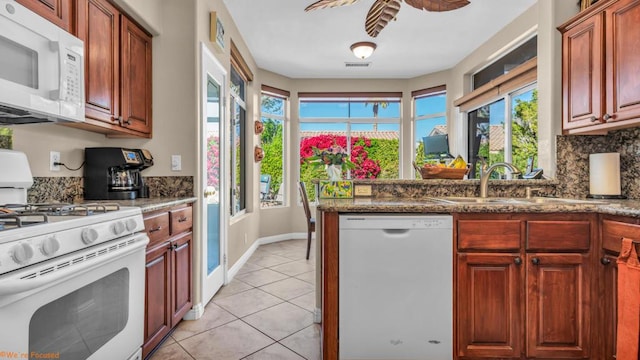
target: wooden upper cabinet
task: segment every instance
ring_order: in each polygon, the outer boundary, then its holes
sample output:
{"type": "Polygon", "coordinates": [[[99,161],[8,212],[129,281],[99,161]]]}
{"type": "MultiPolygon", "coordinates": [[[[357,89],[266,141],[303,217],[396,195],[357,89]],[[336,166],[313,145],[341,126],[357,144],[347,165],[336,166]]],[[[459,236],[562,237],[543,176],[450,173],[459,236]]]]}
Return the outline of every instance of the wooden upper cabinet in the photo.
{"type": "Polygon", "coordinates": [[[74,9],[73,5],[75,0],[15,0],[17,2],[50,21],[56,25],[70,33],[74,33],[73,13],[74,9]]]}
{"type": "Polygon", "coordinates": [[[637,39],[640,32],[640,0],[605,0],[597,3],[558,28],[563,34],[563,131],[568,134],[577,133],[592,134],[605,133],[611,130],[629,127],[640,126],[640,48],[637,44],[637,39]]]}
{"type": "Polygon", "coordinates": [[[640,34],[640,0],[619,0],[606,10],[605,46],[607,83],[606,81],[607,113],[612,115],[611,122],[616,122],[640,117],[640,47],[638,41],[640,34]]]}
{"type": "Polygon", "coordinates": [[[90,0],[86,1],[78,1],[78,37],[85,42],[85,77],[86,105],[85,110],[86,118],[100,121],[110,124],[116,123],[119,112],[120,82],[119,69],[120,65],[119,48],[120,14],[118,10],[108,2],[104,0],[90,0]]]}
{"type": "Polygon", "coordinates": [[[599,13],[567,31],[563,36],[563,130],[572,129],[591,125],[599,121],[602,116],[603,97],[602,60],[603,56],[602,31],[603,14],[599,13]]]}
{"type": "Polygon", "coordinates": [[[121,105],[122,126],[147,134],[151,134],[151,124],[152,102],[151,94],[152,80],[152,38],[125,17],[122,17],[121,26],[121,80],[122,84],[121,105]]]}
{"type": "Polygon", "coordinates": [[[85,88],[86,94],[85,123],[73,123],[65,125],[105,134],[110,137],[151,137],[152,88],[152,37],[107,0],[77,0],[77,36],[85,42],[85,88]]]}

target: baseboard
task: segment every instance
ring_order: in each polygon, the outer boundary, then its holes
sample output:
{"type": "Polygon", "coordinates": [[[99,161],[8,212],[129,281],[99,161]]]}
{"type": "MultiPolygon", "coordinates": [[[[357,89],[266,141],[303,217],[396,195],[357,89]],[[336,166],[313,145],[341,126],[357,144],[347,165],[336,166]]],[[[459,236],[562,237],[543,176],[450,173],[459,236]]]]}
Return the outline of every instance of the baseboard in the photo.
{"type": "Polygon", "coordinates": [[[237,274],[241,268],[245,265],[248,260],[253,254],[260,244],[259,241],[255,241],[236,262],[227,272],[226,284],[230,282],[237,274]]]}
{"type": "MultiPolygon", "coordinates": [[[[261,245],[290,240],[301,239],[306,239],[308,233],[288,233],[260,238],[255,241],[232,267],[228,270],[227,275],[227,281],[226,283],[230,282],[253,254],[257,248],[261,245]]],[[[311,238],[315,238],[315,233],[313,233],[311,238]]]]}
{"type": "Polygon", "coordinates": [[[196,320],[200,318],[204,313],[204,307],[202,303],[199,303],[195,305],[183,316],[183,320],[196,320]]]}
{"type": "Polygon", "coordinates": [[[315,308],[313,314],[313,319],[314,323],[316,323],[320,324],[322,321],[322,316],[321,309],[319,308],[315,308]]]}

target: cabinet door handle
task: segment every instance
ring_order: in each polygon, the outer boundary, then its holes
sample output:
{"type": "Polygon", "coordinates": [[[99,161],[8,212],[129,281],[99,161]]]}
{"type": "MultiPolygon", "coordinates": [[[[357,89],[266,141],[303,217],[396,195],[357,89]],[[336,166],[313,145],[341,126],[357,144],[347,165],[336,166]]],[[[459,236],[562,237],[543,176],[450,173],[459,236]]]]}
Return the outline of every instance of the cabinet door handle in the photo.
{"type": "Polygon", "coordinates": [[[591,122],[595,122],[599,119],[595,116],[591,116],[590,119],[591,122]]]}
{"type": "Polygon", "coordinates": [[[541,264],[540,263],[540,259],[536,257],[535,257],[531,259],[532,263],[532,264],[537,265],[541,264]]]}
{"type": "Polygon", "coordinates": [[[173,244],[172,247],[174,251],[178,249],[178,244],[173,244]]]}
{"type": "Polygon", "coordinates": [[[162,228],[163,227],[159,226],[158,227],[150,229],[149,232],[149,233],[153,233],[161,230],[162,228]]]}
{"type": "Polygon", "coordinates": [[[600,260],[601,264],[604,265],[609,265],[611,262],[611,260],[605,257],[602,257],[600,260]]]}
{"type": "Polygon", "coordinates": [[[187,221],[187,217],[182,217],[178,219],[178,223],[179,222],[181,223],[187,221]]]}
{"type": "Polygon", "coordinates": [[[603,118],[604,121],[607,121],[613,117],[610,114],[606,113],[605,113],[602,118],[603,118]]]}
{"type": "Polygon", "coordinates": [[[520,257],[516,257],[514,260],[514,263],[517,265],[521,265],[522,263],[522,259],[520,257]]]}

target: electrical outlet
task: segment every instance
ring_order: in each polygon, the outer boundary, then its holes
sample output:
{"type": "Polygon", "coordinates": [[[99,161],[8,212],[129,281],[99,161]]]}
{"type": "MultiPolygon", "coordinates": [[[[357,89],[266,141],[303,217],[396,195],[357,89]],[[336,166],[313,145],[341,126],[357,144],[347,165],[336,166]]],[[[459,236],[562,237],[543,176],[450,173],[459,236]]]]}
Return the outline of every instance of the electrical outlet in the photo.
{"type": "Polygon", "coordinates": [[[171,158],[171,170],[174,171],[181,171],[181,155],[172,155],[171,158]]]}
{"type": "Polygon", "coordinates": [[[246,232],[244,235],[244,244],[247,244],[248,240],[248,237],[246,232]]]}
{"type": "Polygon", "coordinates": [[[50,171],[60,171],[60,165],[56,165],[55,163],[60,163],[61,161],[60,152],[54,151],[50,151],[50,171]]]}

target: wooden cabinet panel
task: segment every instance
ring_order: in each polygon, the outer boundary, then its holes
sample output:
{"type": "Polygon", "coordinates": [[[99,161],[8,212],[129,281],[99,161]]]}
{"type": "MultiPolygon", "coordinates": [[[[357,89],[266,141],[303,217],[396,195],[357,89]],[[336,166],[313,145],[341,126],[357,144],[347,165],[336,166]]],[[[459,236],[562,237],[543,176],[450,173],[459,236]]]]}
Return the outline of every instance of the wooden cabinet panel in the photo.
{"type": "Polygon", "coordinates": [[[521,228],[522,222],[519,220],[471,220],[465,219],[457,221],[458,245],[459,250],[468,250],[473,249],[484,250],[507,251],[517,251],[520,247],[521,228]]]}
{"type": "Polygon", "coordinates": [[[19,3],[63,29],[70,33],[74,33],[74,24],[73,20],[74,0],[15,0],[19,3]]]}
{"type": "Polygon", "coordinates": [[[119,75],[119,50],[120,12],[106,0],[90,0],[86,1],[78,1],[78,37],[85,42],[85,81],[86,103],[85,114],[86,118],[100,121],[110,124],[117,123],[117,117],[119,113],[120,84],[119,75]]]}
{"type": "Polygon", "coordinates": [[[188,232],[171,241],[172,251],[172,292],[172,324],[177,324],[182,318],[192,307],[192,270],[191,255],[192,233],[188,232]]]}
{"type": "Polygon", "coordinates": [[[147,134],[151,133],[152,98],[152,63],[151,54],[152,38],[125,17],[122,17],[121,26],[121,80],[122,84],[121,105],[121,125],[130,129],[147,134]]]}
{"type": "Polygon", "coordinates": [[[602,292],[600,297],[598,313],[602,315],[601,325],[599,329],[603,332],[598,335],[603,337],[602,341],[603,353],[601,358],[605,360],[616,360],[617,318],[617,280],[618,278],[617,257],[610,255],[604,255],[601,259],[601,286],[602,292]]]}
{"type": "Polygon", "coordinates": [[[171,328],[171,300],[170,279],[171,269],[170,248],[168,243],[164,243],[147,252],[146,259],[145,300],[145,322],[143,354],[146,357],[153,348],[158,345],[169,332],[171,328]]]}
{"type": "Polygon", "coordinates": [[[600,121],[602,114],[602,108],[604,99],[602,95],[604,88],[603,84],[602,57],[603,52],[602,31],[603,14],[599,14],[586,20],[579,25],[566,32],[563,37],[563,129],[565,130],[588,126],[600,121]]]}
{"type": "MultiPolygon", "coordinates": [[[[603,219],[601,223],[602,245],[603,249],[614,254],[618,255],[621,249],[621,241],[623,237],[640,240],[640,225],[636,224],[632,224],[615,221],[613,220],[603,219]]],[[[640,247],[638,247],[639,251],[640,247]]]]}
{"type": "Polygon", "coordinates": [[[162,212],[152,215],[148,215],[144,217],[145,228],[150,239],[149,243],[148,248],[150,248],[161,242],[167,241],[170,235],[170,225],[169,216],[168,212],[162,212]]]}
{"type": "Polygon", "coordinates": [[[612,130],[640,126],[640,57],[640,48],[637,42],[637,35],[640,30],[640,2],[636,0],[601,0],[586,11],[582,12],[558,28],[563,34],[563,132],[570,134],[602,134],[612,130]]]}
{"type": "Polygon", "coordinates": [[[180,321],[193,305],[192,244],[193,240],[192,231],[192,206],[190,205],[161,210],[145,214],[144,221],[147,232],[151,239],[147,249],[147,267],[156,269],[151,284],[147,286],[146,299],[145,322],[150,330],[144,334],[143,356],[147,356],[180,321]],[[160,299],[156,299],[165,292],[166,296],[162,295],[160,299]],[[163,274],[159,272],[162,265],[163,274]]]}
{"type": "Polygon", "coordinates": [[[522,344],[523,288],[523,264],[519,254],[474,254],[460,253],[458,257],[457,307],[458,356],[473,358],[509,358],[520,359],[522,344]]]}
{"type": "Polygon", "coordinates": [[[181,232],[188,231],[192,229],[192,207],[191,206],[173,210],[170,211],[171,229],[171,234],[176,234],[181,232]]]}
{"type": "Polygon", "coordinates": [[[585,359],[590,357],[590,326],[591,322],[590,299],[590,268],[587,254],[547,254],[533,253],[526,255],[527,263],[527,300],[526,357],[542,358],[585,359]]]}
{"type": "Polygon", "coordinates": [[[638,41],[638,34],[640,30],[640,1],[634,0],[621,0],[612,4],[606,11],[606,37],[605,41],[606,47],[606,67],[607,81],[606,85],[607,105],[607,113],[612,115],[611,121],[619,121],[637,118],[640,114],[640,47],[638,41]]]}
{"type": "Polygon", "coordinates": [[[589,221],[530,221],[527,221],[527,233],[526,250],[559,251],[565,251],[569,250],[578,251],[588,251],[590,247],[591,230],[590,232],[591,224],[589,221]]]}

